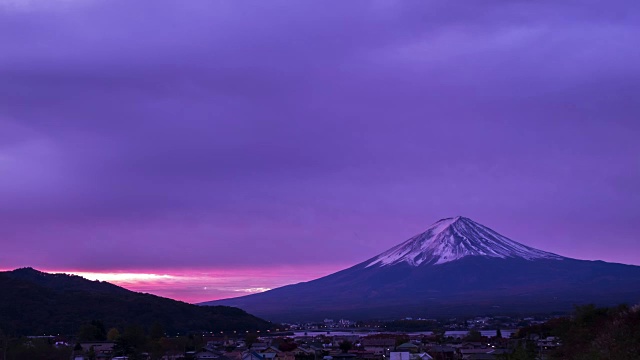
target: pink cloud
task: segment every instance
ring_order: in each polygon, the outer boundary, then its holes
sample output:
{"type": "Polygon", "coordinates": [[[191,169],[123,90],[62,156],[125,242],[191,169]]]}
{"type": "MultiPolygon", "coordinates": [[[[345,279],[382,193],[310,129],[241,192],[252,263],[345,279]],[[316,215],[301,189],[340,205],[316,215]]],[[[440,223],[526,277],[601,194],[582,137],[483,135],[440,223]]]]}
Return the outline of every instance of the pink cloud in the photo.
{"type": "Polygon", "coordinates": [[[236,297],[264,291],[289,284],[307,281],[341,270],[341,266],[284,266],[273,268],[260,268],[176,270],[145,269],[121,271],[96,271],[63,269],[43,270],[52,273],[66,273],[79,275],[91,280],[106,281],[133,291],[148,293],[191,303],[195,303],[225,298],[236,297]]]}

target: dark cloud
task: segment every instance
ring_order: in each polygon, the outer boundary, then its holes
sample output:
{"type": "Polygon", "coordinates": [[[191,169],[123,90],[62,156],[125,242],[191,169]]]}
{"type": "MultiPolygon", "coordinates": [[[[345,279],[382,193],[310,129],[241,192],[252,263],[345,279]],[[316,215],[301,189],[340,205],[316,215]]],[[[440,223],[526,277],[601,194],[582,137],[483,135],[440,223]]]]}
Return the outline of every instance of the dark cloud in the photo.
{"type": "Polygon", "coordinates": [[[636,240],[640,207],[638,196],[640,112],[640,49],[634,44],[640,33],[639,4],[635,1],[592,2],[496,1],[455,4],[445,1],[254,2],[164,1],[14,1],[0,8],[0,201],[0,236],[6,244],[0,262],[8,267],[39,264],[90,268],[224,265],[356,262],[401,241],[443,216],[466,215],[526,244],[571,256],[639,263],[624,247],[636,240]]]}

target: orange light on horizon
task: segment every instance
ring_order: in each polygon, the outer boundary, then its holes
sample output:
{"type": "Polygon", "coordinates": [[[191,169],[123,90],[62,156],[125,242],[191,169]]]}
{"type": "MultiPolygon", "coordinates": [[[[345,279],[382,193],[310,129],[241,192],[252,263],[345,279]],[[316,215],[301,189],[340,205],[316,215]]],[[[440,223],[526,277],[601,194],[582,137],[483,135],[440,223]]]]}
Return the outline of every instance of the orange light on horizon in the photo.
{"type": "Polygon", "coordinates": [[[58,270],[44,269],[40,270],[49,273],[62,273],[76,275],[92,281],[104,281],[133,291],[147,293],[191,303],[196,303],[241,296],[267,291],[277,287],[312,279],[325,275],[333,270],[323,267],[306,266],[302,267],[219,269],[165,269],[158,273],[152,269],[139,269],[120,272],[111,270],[102,271],[90,270],[58,270]]]}

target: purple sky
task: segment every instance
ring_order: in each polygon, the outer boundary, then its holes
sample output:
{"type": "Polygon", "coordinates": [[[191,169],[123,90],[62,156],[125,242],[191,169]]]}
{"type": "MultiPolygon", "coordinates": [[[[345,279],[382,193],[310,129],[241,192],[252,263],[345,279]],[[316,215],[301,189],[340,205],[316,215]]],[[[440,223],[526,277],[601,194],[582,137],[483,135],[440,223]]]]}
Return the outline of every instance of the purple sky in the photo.
{"type": "Polygon", "coordinates": [[[231,291],[252,291],[316,277],[365,260],[418,233],[442,217],[465,215],[521,243],[570,257],[640,264],[640,51],[640,1],[614,1],[314,1],[239,1],[0,0],[0,268],[30,267],[66,271],[188,275],[199,280],[168,283],[159,293],[192,301],[228,296],[231,291]],[[237,281],[223,289],[224,274],[237,281]],[[207,273],[219,280],[208,285],[207,273]]]}

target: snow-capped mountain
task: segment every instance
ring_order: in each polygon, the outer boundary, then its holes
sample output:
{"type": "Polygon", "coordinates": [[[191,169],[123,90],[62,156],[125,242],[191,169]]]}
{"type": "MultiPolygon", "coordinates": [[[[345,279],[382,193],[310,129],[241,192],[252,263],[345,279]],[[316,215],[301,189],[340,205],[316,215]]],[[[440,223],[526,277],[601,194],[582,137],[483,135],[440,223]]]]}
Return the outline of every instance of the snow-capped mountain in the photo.
{"type": "Polygon", "coordinates": [[[540,259],[552,259],[561,260],[565,257],[529,247],[503,236],[489,228],[475,222],[469,218],[459,217],[441,219],[432,225],[424,232],[415,236],[375,257],[366,266],[385,266],[405,263],[415,267],[424,264],[441,264],[457,260],[467,256],[481,256],[503,258],[521,258],[529,260],[540,259]]]}
{"type": "Polygon", "coordinates": [[[571,259],[523,245],[467,218],[457,217],[439,220],[420,234],[372,258],[349,268],[312,281],[281,287],[262,293],[235,298],[208,302],[201,305],[222,305],[235,306],[272,321],[313,321],[329,318],[365,319],[380,318],[459,316],[477,315],[494,313],[498,314],[570,311],[575,304],[593,303],[606,306],[640,302],[640,266],[571,259]]]}

